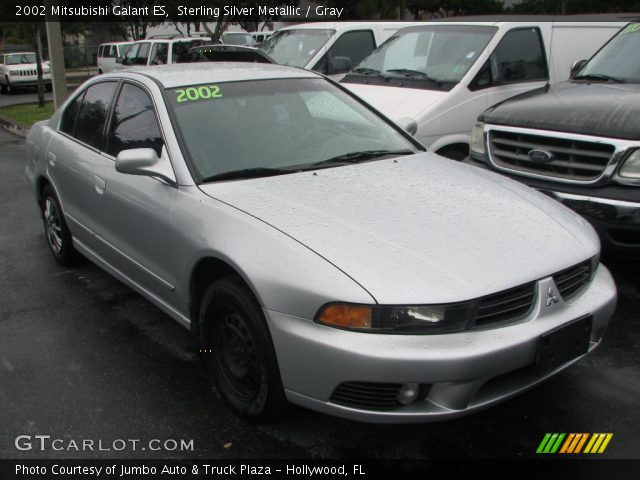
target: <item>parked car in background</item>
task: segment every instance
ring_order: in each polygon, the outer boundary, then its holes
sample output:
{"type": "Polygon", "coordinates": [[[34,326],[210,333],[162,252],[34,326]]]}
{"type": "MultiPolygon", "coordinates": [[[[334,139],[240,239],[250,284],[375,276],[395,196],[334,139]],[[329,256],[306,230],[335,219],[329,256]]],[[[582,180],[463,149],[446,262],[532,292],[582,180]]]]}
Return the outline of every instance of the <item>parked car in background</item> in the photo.
{"type": "Polygon", "coordinates": [[[115,62],[118,57],[124,57],[132,44],[132,42],[112,42],[100,44],[97,55],[97,61],[98,73],[109,73],[121,69],[121,65],[115,62]]]}
{"type": "Polygon", "coordinates": [[[210,37],[200,36],[194,36],[188,37],[176,35],[177,36],[160,36],[134,42],[123,57],[119,57],[116,62],[122,65],[123,68],[127,68],[143,66],[151,66],[175,63],[181,63],[190,61],[190,56],[189,51],[194,47],[205,44],[211,41],[210,37]]]}
{"type": "Polygon", "coordinates": [[[317,71],[324,74],[334,76],[341,76],[351,69],[400,28],[415,24],[417,22],[324,22],[318,23],[300,24],[278,30],[260,46],[266,53],[278,63],[317,71]]]}
{"type": "Polygon", "coordinates": [[[222,43],[229,45],[243,45],[250,46],[255,44],[256,42],[254,38],[250,33],[246,32],[224,32],[221,36],[222,43]]]}
{"type": "Polygon", "coordinates": [[[488,107],[517,94],[567,79],[572,62],[591,55],[623,26],[623,22],[466,22],[453,21],[449,22],[429,22],[400,30],[382,46],[357,65],[342,81],[345,86],[392,119],[415,122],[416,138],[432,150],[446,157],[461,160],[468,155],[470,131],[478,115],[488,107]]]}
{"type": "MultiPolygon", "coordinates": [[[[36,56],[35,52],[16,52],[14,53],[7,53],[0,55],[0,92],[11,95],[15,93],[16,88],[36,86],[38,81],[36,56]]],[[[51,91],[51,68],[49,62],[43,61],[41,65],[43,73],[43,79],[47,91],[51,91]]]]}
{"type": "Polygon", "coordinates": [[[191,62],[242,62],[265,63],[275,63],[265,52],[255,47],[235,45],[216,44],[195,47],[191,49],[191,62]]]}
{"type": "Polygon", "coordinates": [[[481,114],[473,130],[469,163],[497,171],[550,195],[581,214],[591,222],[599,233],[607,252],[640,256],[640,23],[633,23],[624,28],[588,61],[577,62],[570,80],[522,95],[496,105],[481,114]]]}
{"type": "Polygon", "coordinates": [[[428,151],[399,127],[340,86],[311,71],[277,65],[250,63],[191,64],[119,72],[95,77],[78,89],[48,121],[35,123],[27,138],[26,173],[40,208],[47,241],[53,257],[66,267],[80,252],[194,332],[203,363],[223,400],[240,416],[255,420],[280,414],[286,400],[326,413],[372,422],[414,422],[447,419],[475,412],[522,392],[570,366],[599,345],[615,307],[616,289],[609,271],[599,263],[599,241],[592,227],[577,214],[538,192],[496,174],[447,160],[428,151]]]}

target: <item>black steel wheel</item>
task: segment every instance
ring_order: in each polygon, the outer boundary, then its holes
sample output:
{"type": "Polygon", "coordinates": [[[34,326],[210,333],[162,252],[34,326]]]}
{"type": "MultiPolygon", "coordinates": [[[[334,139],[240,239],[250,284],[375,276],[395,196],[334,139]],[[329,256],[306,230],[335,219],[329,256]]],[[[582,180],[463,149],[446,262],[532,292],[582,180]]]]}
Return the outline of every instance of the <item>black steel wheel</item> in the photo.
{"type": "Polygon", "coordinates": [[[202,300],[200,312],[200,334],[201,356],[210,378],[224,402],[240,417],[252,421],[260,421],[277,417],[282,411],[286,404],[275,353],[267,325],[259,305],[249,288],[238,277],[229,277],[212,284],[206,291],[202,300]]]}

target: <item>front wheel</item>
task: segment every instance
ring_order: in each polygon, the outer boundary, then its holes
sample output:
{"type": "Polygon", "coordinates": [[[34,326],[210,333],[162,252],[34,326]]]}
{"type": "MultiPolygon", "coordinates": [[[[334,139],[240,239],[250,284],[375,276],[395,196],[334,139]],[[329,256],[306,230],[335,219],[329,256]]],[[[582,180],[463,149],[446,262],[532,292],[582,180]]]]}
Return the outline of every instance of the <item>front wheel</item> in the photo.
{"type": "Polygon", "coordinates": [[[9,95],[13,95],[14,91],[14,87],[11,84],[8,78],[6,80],[5,93],[9,95]]]}
{"type": "Polygon", "coordinates": [[[50,250],[55,260],[62,266],[69,266],[75,263],[78,259],[79,255],[73,246],[71,233],[67,225],[59,202],[52,187],[48,185],[43,189],[41,208],[45,233],[50,250]]]}
{"type": "Polygon", "coordinates": [[[200,308],[200,342],[203,362],[211,380],[225,403],[240,417],[252,421],[260,421],[275,418],[284,410],[286,403],[275,353],[266,322],[259,304],[247,286],[238,277],[230,277],[213,283],[205,292],[200,308]]]}

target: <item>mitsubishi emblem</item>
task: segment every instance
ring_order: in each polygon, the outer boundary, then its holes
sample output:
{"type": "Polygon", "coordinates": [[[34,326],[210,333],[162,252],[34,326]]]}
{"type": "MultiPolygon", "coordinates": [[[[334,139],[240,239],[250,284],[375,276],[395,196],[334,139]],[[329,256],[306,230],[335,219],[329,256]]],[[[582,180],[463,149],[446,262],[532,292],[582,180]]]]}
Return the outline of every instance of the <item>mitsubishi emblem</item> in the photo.
{"type": "Polygon", "coordinates": [[[548,296],[546,302],[546,306],[548,307],[552,305],[553,303],[557,303],[558,301],[558,295],[554,294],[553,290],[551,286],[548,287],[548,293],[547,291],[548,296]]]}

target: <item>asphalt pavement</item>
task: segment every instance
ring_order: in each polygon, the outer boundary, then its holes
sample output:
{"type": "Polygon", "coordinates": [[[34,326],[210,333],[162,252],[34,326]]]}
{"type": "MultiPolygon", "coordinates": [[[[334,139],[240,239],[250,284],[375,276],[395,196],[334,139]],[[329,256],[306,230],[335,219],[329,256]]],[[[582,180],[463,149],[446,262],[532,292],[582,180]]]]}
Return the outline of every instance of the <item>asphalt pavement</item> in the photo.
{"type": "Polygon", "coordinates": [[[251,425],[235,418],[208,388],[188,332],[133,291],[88,262],[69,270],[58,266],[49,253],[34,198],[23,174],[27,151],[23,140],[0,130],[0,378],[0,458],[254,458],[403,458],[426,459],[453,458],[535,458],[535,451],[545,432],[613,432],[605,458],[640,458],[638,416],[640,393],[640,267],[624,262],[610,264],[619,289],[619,305],[603,344],[595,353],[554,378],[516,398],[466,418],[440,423],[413,425],[370,425],[334,418],[295,407],[278,423],[251,425]],[[193,439],[194,451],[133,451],[17,450],[14,439],[20,435],[46,435],[67,440],[96,439],[110,446],[114,439],[193,439]]]}

